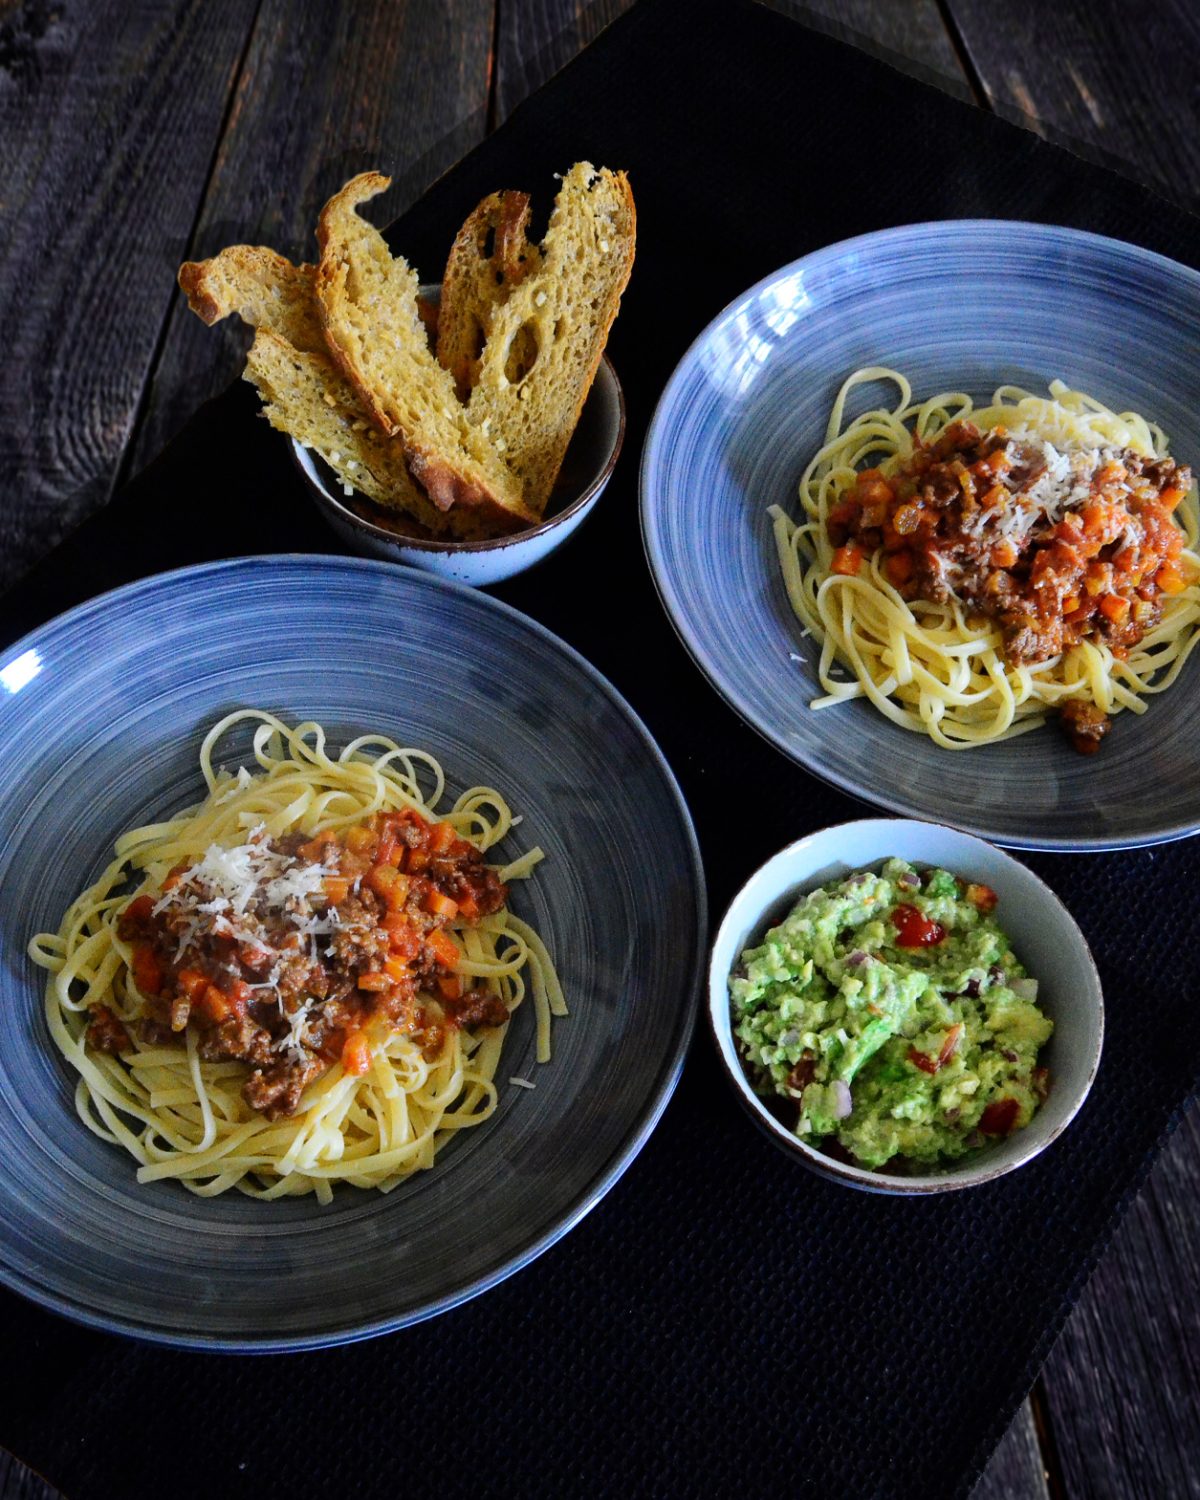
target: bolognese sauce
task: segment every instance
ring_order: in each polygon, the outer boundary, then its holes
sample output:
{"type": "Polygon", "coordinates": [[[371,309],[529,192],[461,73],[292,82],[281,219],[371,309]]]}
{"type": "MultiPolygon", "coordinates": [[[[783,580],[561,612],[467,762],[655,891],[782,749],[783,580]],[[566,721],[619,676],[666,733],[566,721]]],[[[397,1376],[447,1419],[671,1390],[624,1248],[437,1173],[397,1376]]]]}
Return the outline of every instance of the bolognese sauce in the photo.
{"type": "MultiPolygon", "coordinates": [[[[954,599],[1000,626],[1006,660],[1014,666],[1038,664],[1088,640],[1103,642],[1119,660],[1159,622],[1165,600],[1192,582],[1181,557],[1186,540],[1172,513],[1191,488],[1191,470],[1169,458],[1149,457],[1125,447],[1060,451],[1047,441],[958,420],[926,446],[914,437],[915,451],[887,474],[876,468],[859,472],[852,490],[830,510],[826,522],[835,573],[853,575],[881,547],[883,572],[903,599],[945,603],[954,599]]],[[[1067,699],[1060,719],[1077,750],[1093,752],[1108,729],[1108,717],[1082,700],[1067,699]]]]}
{"type": "MultiPolygon", "coordinates": [[[[247,1104],[271,1120],[294,1114],[305,1087],[339,1061],[347,1074],[365,1074],[372,1060],[366,1028],[403,1030],[431,1058],[441,1053],[449,1028],[502,1025],[509,1017],[504,1001],[485,987],[472,988],[459,972],[460,949],[446,930],[451,922],[470,925],[504,907],[508,890],[472,844],[457,835],[451,823],[407,811],[380,813],[350,828],[271,838],[260,828],[234,849],[211,846],[201,860],[172,869],[158,894],[139,893],[118,919],[119,937],[131,947],[130,973],[144,1001],[138,1039],[151,1045],[182,1044],[193,1031],[199,1056],[206,1061],[237,1060],[252,1069],[241,1091],[247,1104]]],[[[95,1048],[119,1054],[131,1045],[127,1031],[110,1009],[95,1010],[87,1040],[95,1048]]]]}

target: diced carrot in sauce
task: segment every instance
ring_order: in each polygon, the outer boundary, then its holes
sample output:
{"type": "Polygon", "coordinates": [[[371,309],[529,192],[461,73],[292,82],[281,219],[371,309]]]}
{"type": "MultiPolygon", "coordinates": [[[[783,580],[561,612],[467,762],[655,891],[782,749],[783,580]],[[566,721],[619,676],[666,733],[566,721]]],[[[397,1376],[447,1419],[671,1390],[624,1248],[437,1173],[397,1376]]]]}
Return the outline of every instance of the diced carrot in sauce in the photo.
{"type": "Polygon", "coordinates": [[[200,971],[192,969],[181,969],[176,977],[176,983],[180,991],[194,1004],[199,1002],[209,981],[206,975],[200,971]]]}
{"type": "Polygon", "coordinates": [[[249,985],[241,979],[236,977],[230,977],[223,986],[223,991],[233,1011],[239,1015],[243,1014],[251,998],[253,993],[249,985]]]}
{"type": "Polygon", "coordinates": [[[1130,604],[1128,600],[1116,594],[1108,594],[1100,600],[1099,608],[1102,614],[1114,624],[1122,624],[1129,615],[1130,604]]]}
{"type": "Polygon", "coordinates": [[[228,1018],[231,1012],[230,1003],[218,987],[210,983],[206,985],[199,1003],[199,1008],[214,1022],[219,1024],[228,1018]]]}
{"type": "Polygon", "coordinates": [[[125,909],[122,915],[122,919],[134,924],[143,924],[151,917],[155,903],[153,897],[147,894],[143,894],[134,898],[125,909]]]}
{"type": "Polygon", "coordinates": [[[394,955],[384,960],[384,971],[392,979],[399,982],[409,977],[409,966],[407,961],[400,956],[394,955]]]}
{"type": "Polygon", "coordinates": [[[902,536],[908,536],[915,533],[920,529],[921,519],[921,510],[916,504],[906,503],[896,510],[891,519],[892,525],[897,533],[902,536]]]}
{"type": "Polygon", "coordinates": [[[347,1034],[342,1050],[341,1061],[343,1072],[351,1076],[361,1076],[367,1072],[371,1063],[370,1043],[366,1033],[361,1030],[356,1030],[347,1034]]]}
{"type": "Polygon", "coordinates": [[[361,825],[350,828],[344,836],[344,844],[346,849],[356,854],[364,854],[374,845],[376,837],[375,833],[367,827],[361,825]]]}
{"type": "Polygon", "coordinates": [[[845,576],[853,576],[858,574],[865,557],[865,552],[856,543],[850,542],[834,551],[831,563],[831,569],[833,573],[845,576]]]}
{"type": "Polygon", "coordinates": [[[302,858],[312,861],[319,860],[325,847],[332,842],[336,842],[337,834],[331,829],[325,829],[315,835],[307,842],[301,846],[298,852],[302,858]]]}
{"type": "Polygon", "coordinates": [[[449,969],[456,969],[461,957],[458,947],[443,929],[435,929],[426,935],[426,942],[439,962],[449,969]]]}
{"type": "Polygon", "coordinates": [[[135,984],[143,995],[158,996],[162,987],[164,976],[162,964],[153,949],[147,945],[139,944],[134,947],[132,967],[135,984]]]}
{"type": "Polygon", "coordinates": [[[1155,575],[1155,581],[1158,587],[1164,594],[1173,595],[1183,591],[1188,585],[1188,581],[1182,569],[1177,562],[1171,561],[1162,564],[1158,569],[1155,575]]]}
{"type": "Polygon", "coordinates": [[[382,924],[387,932],[389,940],[389,948],[392,954],[403,959],[413,959],[419,954],[422,941],[421,933],[407,916],[399,912],[389,912],[384,916],[382,924]]]}
{"type": "Polygon", "coordinates": [[[390,989],[393,982],[390,976],[386,972],[374,971],[369,971],[359,975],[357,981],[358,989],[371,993],[375,993],[390,989]]]}
{"type": "Polygon", "coordinates": [[[433,888],[424,897],[423,906],[426,912],[449,921],[458,914],[458,902],[433,888]]]}
{"type": "Polygon", "coordinates": [[[408,877],[389,864],[377,864],[371,868],[366,877],[365,882],[369,888],[382,898],[390,910],[402,909],[407,900],[410,884],[408,877]]]}
{"type": "Polygon", "coordinates": [[[464,984],[462,978],[457,975],[446,975],[438,978],[437,985],[439,992],[443,998],[452,1000],[461,998],[464,991],[464,984]]]}
{"type": "Polygon", "coordinates": [[[417,873],[425,869],[429,862],[429,855],[424,849],[410,848],[407,852],[404,863],[404,868],[411,873],[417,873]]]}
{"type": "Polygon", "coordinates": [[[330,904],[336,905],[346,900],[350,892],[352,881],[348,876],[326,876],[324,882],[324,892],[330,904]]]}
{"type": "Polygon", "coordinates": [[[449,848],[456,838],[455,830],[449,822],[444,820],[433,823],[428,843],[429,851],[434,854],[440,854],[449,848]]]}

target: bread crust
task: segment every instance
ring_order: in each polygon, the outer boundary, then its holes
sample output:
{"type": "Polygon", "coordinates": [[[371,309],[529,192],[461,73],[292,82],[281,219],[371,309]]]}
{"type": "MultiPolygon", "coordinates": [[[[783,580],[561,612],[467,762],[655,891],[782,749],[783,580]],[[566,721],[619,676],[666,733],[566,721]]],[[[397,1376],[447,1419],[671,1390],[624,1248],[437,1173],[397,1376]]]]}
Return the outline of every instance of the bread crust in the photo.
{"type": "Polygon", "coordinates": [[[204,261],[183,263],[176,278],[192,310],[209,326],[234,312],[253,328],[270,328],[299,350],[324,352],[325,343],[313,293],[315,267],[306,264],[296,265],[267,246],[235,245],[204,261]]]}
{"type": "Polygon", "coordinates": [[[544,511],[597,370],[632,269],[636,246],[636,208],[627,175],[579,162],[564,177],[541,249],[540,266],[522,279],[491,312],[489,333],[467,409],[471,421],[487,430],[522,483],[528,505],[540,516],[544,511]]]}
{"type": "Polygon", "coordinates": [[[409,466],[440,510],[456,507],[479,511],[496,532],[531,523],[537,518],[525,502],[521,487],[483,431],[469,423],[450,376],[432,354],[418,309],[416,273],[401,259],[393,258],[381,234],[358,213],[359,206],[386,189],[391,179],[370,171],[355,178],[325,204],[318,225],[319,260],[314,293],[328,349],[379,430],[402,441],[409,466]]]}

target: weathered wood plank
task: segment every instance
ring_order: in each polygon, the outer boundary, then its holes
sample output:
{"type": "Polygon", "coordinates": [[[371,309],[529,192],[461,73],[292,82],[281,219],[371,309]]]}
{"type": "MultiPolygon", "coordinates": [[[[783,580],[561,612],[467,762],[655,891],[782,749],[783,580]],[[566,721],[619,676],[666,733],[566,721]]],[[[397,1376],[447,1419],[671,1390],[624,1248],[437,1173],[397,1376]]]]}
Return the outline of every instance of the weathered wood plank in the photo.
{"type": "Polygon", "coordinates": [[[109,495],[137,410],[171,295],[165,273],[188,242],[258,0],[176,0],[170,4],[106,0],[27,0],[6,10],[0,29],[0,210],[0,324],[6,355],[0,368],[0,474],[5,502],[0,518],[0,586],[10,581],[109,495]]]}
{"type": "Polygon", "coordinates": [[[63,1500],[60,1492],[54,1489],[34,1471],[28,1468],[4,1450],[0,1448],[0,1497],[4,1500],[63,1500]]]}
{"type": "Polygon", "coordinates": [[[1077,142],[1106,157],[1178,201],[1200,205],[1200,133],[1197,129],[1196,71],[1200,61],[1200,9],[1190,0],[1156,0],[1152,3],[1098,8],[1089,0],[1060,0],[1051,6],[1040,0],[1010,0],[999,10],[991,0],[948,0],[948,7],[972,63],[998,112],[1023,115],[1048,135],[1077,142]]]}
{"type": "Polygon", "coordinates": [[[923,76],[932,77],[964,98],[972,95],[960,61],[935,0],[793,0],[766,0],[773,8],[790,13],[828,33],[868,46],[869,50],[891,55],[894,60],[918,64],[923,76]]]}
{"type": "Polygon", "coordinates": [[[1030,1403],[1026,1401],[1020,1409],[971,1494],[971,1500],[1050,1500],[1043,1460],[1030,1403]]]}
{"type": "MultiPolygon", "coordinates": [[[[632,0],[501,0],[498,17],[496,98],[493,123],[501,123],[524,98],[566,63],[602,29],[631,5],[632,0]]],[[[773,8],[831,34],[863,43],[918,65],[923,72],[935,75],[957,94],[970,94],[959,62],[935,0],[763,0],[773,8]]]]}
{"type": "MultiPolygon", "coordinates": [[[[488,98],[493,11],[493,0],[450,0],[432,7],[423,0],[356,6],[341,4],[297,5],[291,0],[263,0],[232,111],[188,256],[206,256],[236,241],[267,243],[297,259],[312,259],[316,218],[322,204],[348,177],[371,166],[391,173],[396,182],[376,214],[377,220],[396,216],[484,134],[488,98]]],[[[249,336],[234,318],[207,330],[176,297],[134,450],[133,469],[153,457],[196,407],[239,373],[249,336]]],[[[440,279],[442,267],[420,268],[430,280],[440,279]]]]}
{"type": "Polygon", "coordinates": [[[1066,1491],[1069,1496],[1120,1496],[1124,1500],[1200,1497],[1200,1227],[1197,1186],[1200,1181],[1200,1111],[1192,1110],[1163,1152],[1148,1183],[1118,1231],[1045,1367],[1045,1389],[1066,1491]]]}

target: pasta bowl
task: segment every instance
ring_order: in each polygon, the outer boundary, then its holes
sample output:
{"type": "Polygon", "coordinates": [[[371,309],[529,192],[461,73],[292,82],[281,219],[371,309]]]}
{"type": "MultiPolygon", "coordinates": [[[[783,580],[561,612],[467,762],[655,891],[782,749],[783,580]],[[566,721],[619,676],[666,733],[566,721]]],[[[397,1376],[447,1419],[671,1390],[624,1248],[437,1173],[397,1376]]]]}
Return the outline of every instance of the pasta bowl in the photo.
{"type": "MultiPolygon", "coordinates": [[[[283,1350],[345,1342],[411,1324],[485,1291],[551,1246],[604,1195],[646,1140],[676,1083],[695,1012],[706,918],[703,882],[692,826],[673,778],[647,731],[617,693],[570,648],[514,610],[478,592],[415,571],[352,558],[254,558],[153,577],[76,608],[0,653],[0,1283],[86,1325],[157,1341],[220,1350],[283,1350]],[[521,881],[509,908],[544,938],[572,1012],[554,1027],[552,1060],[538,1064],[533,1007],[517,1009],[500,1055],[496,1112],[440,1150],[434,1162],[385,1194],[340,1183],[324,1207],[311,1195],[266,1202],[231,1191],[200,1198],[173,1181],[138,1182],[133,1157],[90,1131],[75,1112],[76,1077],[53,1047],[44,1006],[44,975],[26,955],[33,934],[56,929],[69,904],[105,869],[118,834],[193,807],[205,793],[198,760],[205,732],[231,710],[266,707],[291,725],[317,720],[335,747],[372,732],[432,753],[444,767],[452,800],[471,787],[494,786],[522,820],[505,841],[502,858],[544,849],[537,881],[521,881]]],[[[249,736],[221,755],[228,770],[252,763],[249,736]]]]}
{"type": "MultiPolygon", "coordinates": [[[[1054,726],[969,749],[949,750],[888,720],[864,698],[819,708],[818,648],[791,608],[773,537],[771,506],[796,516],[800,476],[823,442],[836,395],[851,371],[885,365],[906,374],[916,399],[962,390],[979,402],[1006,383],[1044,394],[1055,378],[1121,412],[1134,411],[1164,429],[1180,462],[1200,460],[1200,379],[1187,332],[1200,322],[1200,274],[1135,246],[1049,225],[967,220],[886,230],[823,249],[774,272],[729,305],[696,339],[663,392],[646,440],[641,466],[641,518],[646,553],[665,611],[697,664],[730,705],[784,755],[844,790],[903,815],[936,817],[1009,846],[1067,851],[1124,848],[1182,837],[1200,830],[1200,741],[1192,730],[1200,704],[1200,652],[1194,652],[1171,687],[1144,700],[1146,712],[1122,711],[1097,755],[1079,756],[1054,726]]],[[[890,393],[868,384],[852,391],[848,417],[879,407],[890,393]]]]}
{"type": "Polygon", "coordinates": [[[826,828],[781,850],[752,875],[733,900],[718,929],[710,955],[708,1016],[721,1063],[741,1103],[768,1138],[795,1160],[829,1180],[866,1191],[903,1196],[921,1196],[988,1183],[1034,1159],[1065,1130],[1085,1102],[1099,1066],[1104,1028],[1102,987],[1087,943],[1068,910],[1048,887],[1021,862],[984,841],[942,825],[901,819],[870,819],[826,828]],[[796,1134],[756,1091],[732,1032],[729,978],[744,950],[760,943],[766,930],[783,919],[801,896],[827,882],[879,865],[893,855],[917,866],[946,868],[963,879],[991,886],[999,898],[994,916],[1023,965],[1039,981],[1038,1004],[1054,1022],[1054,1032],[1037,1059],[1049,1067],[1049,1096],[1025,1127],[938,1170],[914,1170],[902,1176],[866,1169],[834,1157],[796,1134]]]}

